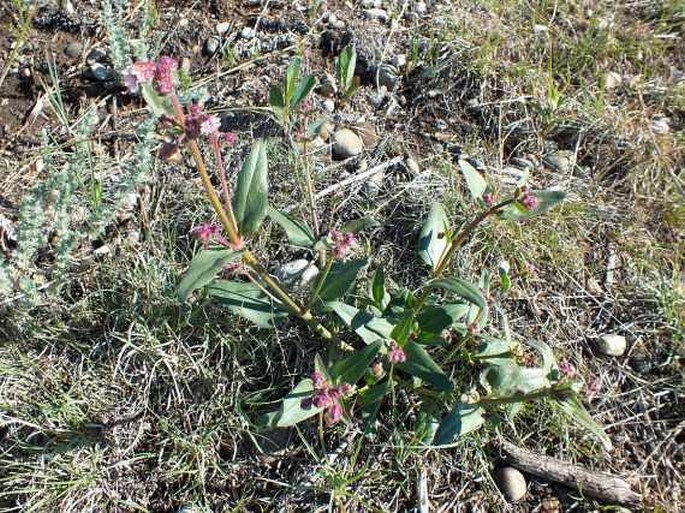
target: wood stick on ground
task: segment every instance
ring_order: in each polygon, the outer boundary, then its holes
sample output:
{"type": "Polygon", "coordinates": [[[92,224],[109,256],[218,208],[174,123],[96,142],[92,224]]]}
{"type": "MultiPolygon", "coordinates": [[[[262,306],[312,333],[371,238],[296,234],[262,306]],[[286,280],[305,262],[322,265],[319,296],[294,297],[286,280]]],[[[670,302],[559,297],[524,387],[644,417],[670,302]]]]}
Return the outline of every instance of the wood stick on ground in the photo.
{"type": "Polygon", "coordinates": [[[640,501],[640,495],[634,492],[626,481],[619,477],[606,473],[591,470],[546,456],[534,453],[526,449],[520,448],[509,442],[501,439],[500,446],[506,460],[521,470],[545,479],[561,483],[569,487],[578,489],[587,495],[605,502],[634,505],[640,501]]]}

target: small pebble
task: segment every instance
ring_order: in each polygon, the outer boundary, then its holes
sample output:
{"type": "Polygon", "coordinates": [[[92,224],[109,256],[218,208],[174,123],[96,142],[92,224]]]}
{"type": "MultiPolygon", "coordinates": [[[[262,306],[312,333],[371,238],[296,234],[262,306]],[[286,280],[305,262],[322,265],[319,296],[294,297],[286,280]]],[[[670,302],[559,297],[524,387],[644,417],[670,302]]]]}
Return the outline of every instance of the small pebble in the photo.
{"type": "Polygon", "coordinates": [[[396,68],[400,68],[404,67],[407,63],[407,60],[406,55],[402,54],[398,54],[392,57],[391,64],[396,68]]]}
{"type": "Polygon", "coordinates": [[[418,175],[420,172],[420,168],[418,163],[412,156],[408,156],[405,160],[405,164],[410,173],[414,175],[418,175]]]}
{"type": "Polygon", "coordinates": [[[221,22],[216,25],[216,32],[220,35],[222,35],[229,31],[231,27],[231,23],[227,22],[221,22]]]}
{"type": "Polygon", "coordinates": [[[65,55],[71,58],[76,58],[80,57],[83,51],[83,45],[79,42],[71,42],[66,45],[64,51],[65,55]]]}
{"type": "Polygon", "coordinates": [[[335,109],[335,104],[333,100],[332,99],[328,99],[323,102],[323,106],[326,111],[330,113],[333,113],[335,109]]]}
{"type": "Polygon", "coordinates": [[[90,72],[93,78],[99,81],[106,82],[114,79],[114,74],[112,70],[99,63],[95,62],[90,67],[90,72]]]}
{"type": "Polygon", "coordinates": [[[342,128],[333,133],[332,138],[333,144],[332,149],[335,156],[342,159],[357,156],[363,151],[363,142],[357,134],[351,130],[346,128],[342,128]]]}
{"type": "Polygon", "coordinates": [[[241,32],[241,37],[244,39],[252,39],[255,35],[255,31],[250,27],[244,27],[241,32]]]}
{"type": "Polygon", "coordinates": [[[616,334],[605,334],[600,337],[598,343],[598,348],[601,353],[610,356],[620,356],[625,353],[627,346],[626,338],[624,336],[616,334]]]}
{"type": "Polygon", "coordinates": [[[622,82],[622,76],[618,73],[614,71],[610,71],[605,74],[604,80],[605,88],[608,90],[614,89],[619,86],[622,82]]]}
{"type": "Polygon", "coordinates": [[[107,55],[103,50],[96,48],[92,48],[89,52],[86,57],[86,62],[90,65],[95,64],[93,63],[101,62],[105,60],[107,55]]]}
{"type": "Polygon", "coordinates": [[[427,7],[426,2],[420,1],[416,3],[414,7],[414,12],[419,15],[423,15],[427,13],[427,7]]]}
{"type": "Polygon", "coordinates": [[[376,8],[372,8],[370,9],[366,9],[364,12],[365,17],[370,20],[374,21],[378,21],[382,23],[386,23],[389,21],[389,17],[388,13],[384,9],[376,8]]]}
{"type": "Polygon", "coordinates": [[[203,48],[203,52],[206,56],[210,56],[214,54],[218,49],[220,45],[220,39],[216,36],[210,36],[205,42],[203,48]]]}
{"type": "Polygon", "coordinates": [[[522,499],[525,495],[527,490],[527,486],[525,478],[521,472],[515,468],[511,467],[504,467],[496,472],[495,480],[498,487],[507,500],[511,502],[516,502],[522,499]]]}

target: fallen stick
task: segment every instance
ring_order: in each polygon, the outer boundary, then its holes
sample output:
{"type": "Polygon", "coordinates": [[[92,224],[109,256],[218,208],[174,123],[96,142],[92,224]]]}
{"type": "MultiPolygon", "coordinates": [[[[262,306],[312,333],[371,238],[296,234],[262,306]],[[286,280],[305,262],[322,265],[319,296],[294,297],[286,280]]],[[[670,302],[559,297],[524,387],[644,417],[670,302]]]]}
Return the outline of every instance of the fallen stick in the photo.
{"type": "Polygon", "coordinates": [[[507,441],[501,439],[500,447],[504,454],[506,460],[521,470],[533,475],[563,484],[572,488],[576,488],[587,495],[608,503],[613,503],[634,505],[640,501],[640,495],[632,491],[629,484],[621,478],[611,474],[591,470],[550,457],[534,453],[526,449],[522,449],[507,441]]]}
{"type": "Polygon", "coordinates": [[[322,190],[315,195],[315,199],[320,199],[334,192],[351,184],[362,181],[402,161],[402,157],[398,156],[371,168],[365,171],[351,176],[341,181],[322,190]]]}

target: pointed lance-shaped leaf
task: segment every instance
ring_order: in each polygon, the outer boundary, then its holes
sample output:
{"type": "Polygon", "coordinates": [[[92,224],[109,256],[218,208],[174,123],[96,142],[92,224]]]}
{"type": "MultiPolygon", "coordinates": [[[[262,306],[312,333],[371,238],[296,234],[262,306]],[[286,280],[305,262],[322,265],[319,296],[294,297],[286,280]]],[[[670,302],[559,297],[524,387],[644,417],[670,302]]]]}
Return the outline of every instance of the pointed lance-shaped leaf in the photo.
{"type": "Polygon", "coordinates": [[[254,233],[261,225],[266,215],[268,203],[268,164],[265,142],[258,139],[255,143],[238,176],[237,184],[234,197],[234,211],[240,233],[245,234],[254,233]]]}

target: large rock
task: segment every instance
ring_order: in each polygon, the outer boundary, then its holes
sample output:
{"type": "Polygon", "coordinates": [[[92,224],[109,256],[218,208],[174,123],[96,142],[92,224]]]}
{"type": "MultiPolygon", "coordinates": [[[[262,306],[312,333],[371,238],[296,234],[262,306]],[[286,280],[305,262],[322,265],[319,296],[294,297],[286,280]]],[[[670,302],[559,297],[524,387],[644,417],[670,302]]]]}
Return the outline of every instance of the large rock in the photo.
{"type": "Polygon", "coordinates": [[[515,468],[511,467],[504,467],[496,472],[495,480],[498,487],[507,500],[511,502],[516,502],[520,500],[525,496],[527,489],[527,484],[525,478],[521,472],[515,468]]]}
{"type": "Polygon", "coordinates": [[[333,132],[332,141],[333,145],[332,148],[334,155],[338,158],[343,159],[359,155],[363,150],[363,143],[360,137],[353,131],[347,128],[343,128],[333,132]]]}

